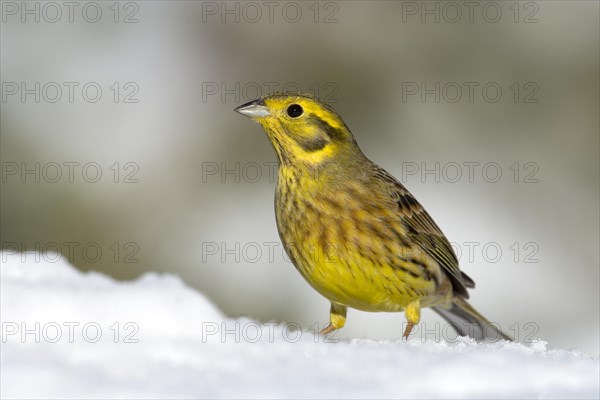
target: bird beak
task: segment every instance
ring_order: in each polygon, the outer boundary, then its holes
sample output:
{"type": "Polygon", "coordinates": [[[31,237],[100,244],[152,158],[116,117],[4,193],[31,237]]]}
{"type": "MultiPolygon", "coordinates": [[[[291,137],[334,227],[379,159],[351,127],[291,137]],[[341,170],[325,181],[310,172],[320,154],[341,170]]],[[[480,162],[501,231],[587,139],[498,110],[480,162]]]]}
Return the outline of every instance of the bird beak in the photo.
{"type": "Polygon", "coordinates": [[[257,118],[262,118],[270,115],[269,109],[266,106],[262,98],[252,101],[242,105],[233,110],[237,112],[252,119],[257,118]]]}

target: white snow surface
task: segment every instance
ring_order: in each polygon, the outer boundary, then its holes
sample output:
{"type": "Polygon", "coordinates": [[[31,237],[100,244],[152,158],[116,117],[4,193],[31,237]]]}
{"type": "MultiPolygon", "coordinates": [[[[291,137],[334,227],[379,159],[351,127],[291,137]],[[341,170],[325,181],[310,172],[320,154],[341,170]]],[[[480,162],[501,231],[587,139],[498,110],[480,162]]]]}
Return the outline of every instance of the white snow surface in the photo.
{"type": "Polygon", "coordinates": [[[1,398],[266,398],[507,398],[599,398],[599,359],[579,352],[547,348],[543,341],[526,345],[511,342],[477,343],[464,337],[452,343],[413,339],[406,342],[359,339],[329,343],[309,330],[294,331],[284,323],[260,324],[249,319],[228,319],[204,297],[171,275],[147,274],[135,281],[119,282],[98,273],[78,271],[57,254],[57,262],[48,262],[48,257],[37,260],[31,255],[1,253],[1,398]]]}

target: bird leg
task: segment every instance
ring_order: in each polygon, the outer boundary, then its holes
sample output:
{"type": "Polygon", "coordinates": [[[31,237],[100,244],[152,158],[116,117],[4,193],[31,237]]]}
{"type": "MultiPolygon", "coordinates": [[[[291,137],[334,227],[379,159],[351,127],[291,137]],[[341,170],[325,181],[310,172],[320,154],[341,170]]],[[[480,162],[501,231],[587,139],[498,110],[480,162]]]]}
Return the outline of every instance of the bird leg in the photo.
{"type": "Polygon", "coordinates": [[[420,317],[420,301],[416,300],[408,304],[408,305],[405,309],[405,313],[407,321],[407,325],[404,332],[403,337],[403,341],[407,340],[414,326],[419,323],[420,317]]]}
{"type": "Polygon", "coordinates": [[[337,304],[331,302],[330,315],[330,323],[318,333],[321,335],[326,335],[330,333],[335,330],[342,328],[345,324],[347,312],[347,307],[337,304]]]}

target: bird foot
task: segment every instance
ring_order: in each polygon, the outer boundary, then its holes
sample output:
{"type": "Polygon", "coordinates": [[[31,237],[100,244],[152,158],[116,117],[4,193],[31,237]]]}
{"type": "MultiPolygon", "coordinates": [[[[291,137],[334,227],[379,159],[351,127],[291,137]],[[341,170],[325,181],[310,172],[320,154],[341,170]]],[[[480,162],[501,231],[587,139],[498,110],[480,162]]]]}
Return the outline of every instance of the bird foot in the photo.
{"type": "Polygon", "coordinates": [[[332,332],[337,329],[333,326],[334,325],[329,324],[319,332],[319,336],[320,335],[324,336],[332,332]]]}

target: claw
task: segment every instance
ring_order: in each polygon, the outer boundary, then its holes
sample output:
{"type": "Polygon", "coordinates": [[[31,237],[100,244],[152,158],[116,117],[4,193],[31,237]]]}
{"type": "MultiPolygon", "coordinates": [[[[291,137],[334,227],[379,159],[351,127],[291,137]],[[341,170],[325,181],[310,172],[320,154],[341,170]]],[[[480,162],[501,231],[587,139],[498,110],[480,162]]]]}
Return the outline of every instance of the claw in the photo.
{"type": "Polygon", "coordinates": [[[328,324],[327,326],[322,329],[318,334],[324,336],[332,332],[337,329],[333,326],[334,325],[328,324]]]}
{"type": "Polygon", "coordinates": [[[402,337],[404,342],[406,342],[415,324],[414,323],[409,321],[410,322],[408,322],[402,337]]]}

